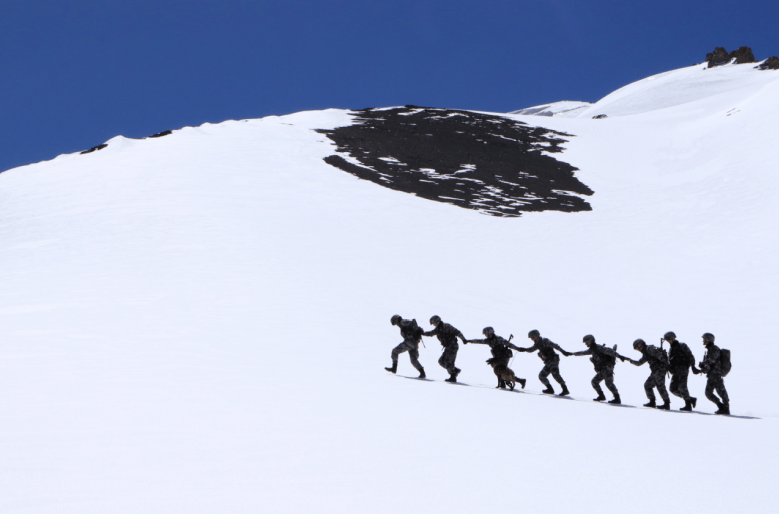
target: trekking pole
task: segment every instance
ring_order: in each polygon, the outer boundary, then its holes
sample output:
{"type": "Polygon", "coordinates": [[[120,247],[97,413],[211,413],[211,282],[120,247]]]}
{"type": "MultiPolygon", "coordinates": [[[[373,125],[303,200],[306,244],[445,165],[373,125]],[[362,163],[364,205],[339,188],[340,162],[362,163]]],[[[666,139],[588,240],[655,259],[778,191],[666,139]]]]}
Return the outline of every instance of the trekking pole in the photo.
{"type": "MultiPolygon", "coordinates": [[[[515,356],[513,351],[512,353],[512,357],[510,362],[509,367],[513,364],[513,360],[515,356]]],[[[511,334],[508,341],[509,343],[513,338],[513,334],[511,334]]]]}

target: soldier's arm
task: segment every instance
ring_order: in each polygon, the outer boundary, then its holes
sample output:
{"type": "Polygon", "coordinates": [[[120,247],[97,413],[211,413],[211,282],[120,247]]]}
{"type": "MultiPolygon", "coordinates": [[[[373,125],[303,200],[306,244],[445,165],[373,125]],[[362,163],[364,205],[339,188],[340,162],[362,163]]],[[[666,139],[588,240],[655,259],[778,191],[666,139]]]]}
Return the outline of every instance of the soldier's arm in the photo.
{"type": "Polygon", "coordinates": [[[566,356],[570,356],[571,354],[572,353],[568,352],[560,347],[557,343],[551,342],[551,346],[555,349],[559,351],[561,353],[566,356]]]}
{"type": "Polygon", "coordinates": [[[538,343],[535,343],[533,346],[525,348],[516,348],[517,351],[521,352],[525,352],[532,353],[538,350],[538,343]]]}
{"type": "MultiPolygon", "coordinates": [[[[640,366],[647,362],[648,358],[646,355],[642,355],[641,359],[637,361],[630,358],[625,357],[625,359],[635,366],[640,366]]],[[[617,355],[621,358],[622,356],[617,355]]]]}
{"type": "Polygon", "coordinates": [[[568,355],[571,356],[581,356],[590,355],[592,354],[592,350],[590,349],[588,349],[583,351],[577,352],[569,352],[568,355]]]}
{"type": "Polygon", "coordinates": [[[519,350],[519,347],[518,347],[507,340],[502,338],[500,339],[500,343],[504,345],[506,347],[515,350],[519,350]]]}
{"type": "Polygon", "coordinates": [[[682,348],[688,363],[689,361],[691,364],[691,369],[693,373],[697,375],[702,371],[696,368],[695,362],[695,358],[689,347],[686,345],[682,348]]]}
{"type": "Polygon", "coordinates": [[[472,340],[467,340],[467,343],[470,344],[480,344],[489,345],[489,343],[487,339],[470,339],[472,340]]]}
{"type": "Polygon", "coordinates": [[[427,332],[423,332],[423,336],[427,336],[428,337],[432,336],[437,335],[437,327],[427,332]]]}

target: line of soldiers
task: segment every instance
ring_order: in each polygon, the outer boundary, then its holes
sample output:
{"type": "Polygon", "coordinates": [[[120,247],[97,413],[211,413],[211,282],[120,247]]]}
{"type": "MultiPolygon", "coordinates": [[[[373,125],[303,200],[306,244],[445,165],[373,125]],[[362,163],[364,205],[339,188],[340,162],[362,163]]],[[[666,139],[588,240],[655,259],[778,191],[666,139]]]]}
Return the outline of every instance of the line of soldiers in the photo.
{"type": "Polygon", "coordinates": [[[518,378],[508,365],[513,351],[533,353],[537,351],[544,364],[538,378],[547,388],[541,392],[548,394],[556,394],[548,378],[550,373],[562,388],[559,396],[570,395],[569,391],[559,371],[560,353],[565,356],[591,356],[596,374],[590,383],[598,395],[593,401],[607,400],[599,383],[604,382],[613,395],[610,404],[621,404],[620,395],[614,383],[614,369],[617,359],[639,366],[649,362],[650,374],[643,387],[649,400],[644,406],[666,410],[670,410],[670,400],[665,384],[666,372],[671,374],[670,392],[686,401],[681,411],[691,411],[697,404],[697,398],[691,397],[688,390],[687,381],[690,369],[694,374],[705,373],[708,378],[705,393],[707,398],[718,406],[717,414],[730,414],[728,397],[723,378],[730,369],[722,369],[721,350],[714,344],[715,336],[709,333],[702,334],[703,342],[707,352],[696,368],[694,356],[686,343],[679,342],[673,332],[667,332],[661,340],[670,343],[670,352],[646,343],[641,338],[634,341],[633,348],[641,353],[639,361],[622,356],[613,348],[598,344],[592,335],[584,335],[583,342],[588,349],[577,352],[568,352],[555,343],[541,336],[538,330],[531,330],[528,334],[534,345],[524,348],[519,347],[495,333],[492,327],[483,328],[484,339],[467,340],[456,327],[442,321],[437,314],[429,319],[434,328],[428,332],[421,329],[414,320],[403,319],[399,314],[391,317],[391,325],[399,327],[403,341],[391,352],[392,366],[384,369],[396,374],[399,354],[408,352],[412,364],[420,373],[419,378],[426,378],[424,369],[420,363],[418,346],[423,336],[437,336],[444,350],[437,363],[451,374],[447,382],[456,382],[461,370],[454,365],[459,348],[458,338],[465,344],[483,344],[490,347],[492,358],[485,361],[491,366],[498,380],[498,388],[513,388],[517,381],[524,390],[526,379],[518,378]],[[657,406],[654,388],[658,391],[664,403],[657,406]]]}

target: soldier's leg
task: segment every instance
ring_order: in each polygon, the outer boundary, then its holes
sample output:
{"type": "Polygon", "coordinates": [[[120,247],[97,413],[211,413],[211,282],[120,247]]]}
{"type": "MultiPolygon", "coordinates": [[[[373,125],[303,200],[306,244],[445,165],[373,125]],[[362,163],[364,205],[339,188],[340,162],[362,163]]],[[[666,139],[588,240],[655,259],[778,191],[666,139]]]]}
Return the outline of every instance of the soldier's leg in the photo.
{"type": "Polygon", "coordinates": [[[670,403],[670,399],[665,385],[665,371],[659,371],[654,374],[654,381],[659,394],[665,403],[670,403]]]}
{"type": "Polygon", "coordinates": [[[716,390],[722,401],[727,407],[729,404],[729,397],[724,384],[724,379],[721,377],[717,377],[716,384],[715,383],[716,390]]]}
{"type": "Polygon", "coordinates": [[[650,401],[650,403],[655,403],[656,399],[655,395],[653,390],[655,386],[654,376],[651,374],[647,379],[644,384],[645,393],[647,397],[650,401]]]}
{"type": "Polygon", "coordinates": [[[424,369],[418,360],[419,354],[418,350],[409,347],[408,351],[412,366],[415,368],[422,374],[424,373],[424,369]]]}
{"type": "Polygon", "coordinates": [[[550,370],[553,377],[563,388],[567,388],[565,382],[561,376],[559,372],[559,364],[557,363],[552,363],[550,366],[550,370]]]}
{"type": "Polygon", "coordinates": [[[600,397],[604,395],[603,391],[599,383],[604,380],[603,371],[599,371],[592,380],[591,383],[592,386],[596,391],[600,397]]]}
{"type": "Polygon", "coordinates": [[[459,347],[450,347],[445,350],[443,357],[444,357],[444,366],[451,375],[457,374],[458,370],[455,366],[456,357],[458,352],[459,347]]]}
{"type": "Polygon", "coordinates": [[[684,394],[681,392],[680,385],[680,371],[675,371],[672,375],[672,377],[669,385],[669,389],[670,393],[676,396],[681,398],[685,398],[684,394]]]}
{"type": "Polygon", "coordinates": [[[690,400],[690,397],[687,385],[687,381],[689,373],[689,368],[681,368],[674,371],[670,384],[670,392],[676,396],[684,399],[686,402],[690,400]]]}
{"type": "Polygon", "coordinates": [[[549,364],[545,364],[538,376],[541,383],[545,386],[547,390],[552,390],[552,386],[547,378],[551,371],[549,368],[549,364]]]}
{"type": "Polygon", "coordinates": [[[445,368],[447,367],[445,363],[446,349],[444,349],[444,351],[438,360],[438,364],[443,368],[445,368]]]}
{"type": "Polygon", "coordinates": [[[403,353],[409,350],[409,349],[405,342],[402,342],[396,347],[392,350],[391,355],[393,366],[395,368],[397,367],[398,359],[399,354],[403,353]]]}
{"type": "Polygon", "coordinates": [[[619,397],[619,393],[615,385],[613,380],[614,376],[613,369],[604,370],[604,380],[607,387],[612,393],[615,397],[619,397]]]}
{"type": "Polygon", "coordinates": [[[714,395],[714,391],[716,387],[716,376],[710,375],[707,380],[707,382],[705,390],[705,394],[708,399],[719,407],[721,407],[722,403],[718,397],[714,395]]]}

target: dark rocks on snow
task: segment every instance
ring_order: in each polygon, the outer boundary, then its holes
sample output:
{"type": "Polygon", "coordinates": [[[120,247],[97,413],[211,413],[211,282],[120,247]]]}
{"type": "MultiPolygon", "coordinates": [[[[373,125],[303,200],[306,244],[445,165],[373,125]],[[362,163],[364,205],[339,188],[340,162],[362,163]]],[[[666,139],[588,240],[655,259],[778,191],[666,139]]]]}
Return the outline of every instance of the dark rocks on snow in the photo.
{"type": "Polygon", "coordinates": [[[773,56],[767,59],[762,63],[758,66],[754,67],[757,69],[762,70],[775,70],[779,69],[779,57],[773,56]]]}
{"type": "Polygon", "coordinates": [[[167,130],[150,136],[147,137],[149,138],[157,138],[166,136],[172,134],[172,132],[171,130],[167,130]]]}
{"type": "Polygon", "coordinates": [[[81,155],[86,154],[101,150],[107,147],[109,145],[105,144],[103,144],[96,146],[91,148],[91,149],[80,152],[81,155]]]}
{"type": "Polygon", "coordinates": [[[605,114],[598,114],[600,115],[593,116],[592,119],[603,119],[607,118],[607,115],[605,114]]]}
{"type": "Polygon", "coordinates": [[[549,155],[562,152],[562,145],[570,135],[526,124],[506,117],[456,110],[407,106],[388,109],[367,109],[354,112],[354,124],[332,130],[318,130],[336,143],[338,153],[324,159],[327,163],[358,177],[392,189],[500,217],[517,217],[524,211],[555,210],[569,212],[592,210],[590,205],[578,195],[592,195],[593,191],[574,176],[576,168],[549,155]]]}
{"type": "Polygon", "coordinates": [[[729,63],[735,59],[734,63],[737,64],[752,63],[756,61],[751,48],[743,46],[738,49],[729,53],[722,47],[716,47],[714,51],[706,55],[706,60],[708,63],[708,68],[711,68],[729,63]]]}

